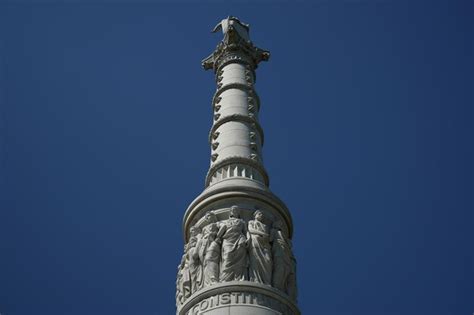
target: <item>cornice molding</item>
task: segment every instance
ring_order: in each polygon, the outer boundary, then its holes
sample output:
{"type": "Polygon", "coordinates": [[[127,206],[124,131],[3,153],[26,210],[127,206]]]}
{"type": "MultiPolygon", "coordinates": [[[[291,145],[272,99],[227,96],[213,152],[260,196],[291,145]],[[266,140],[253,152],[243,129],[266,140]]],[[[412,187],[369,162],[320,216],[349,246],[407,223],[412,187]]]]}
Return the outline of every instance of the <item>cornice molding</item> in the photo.
{"type": "Polygon", "coordinates": [[[250,124],[259,132],[261,141],[261,145],[263,148],[264,140],[264,133],[262,128],[258,121],[254,118],[245,115],[237,114],[232,114],[234,115],[225,116],[221,118],[220,118],[215,122],[211,128],[208,138],[209,139],[209,143],[212,144],[213,136],[217,129],[224,124],[228,122],[242,122],[250,124]]]}
{"type": "MultiPolygon", "coordinates": [[[[215,110],[215,106],[221,101],[220,95],[224,92],[230,89],[239,89],[245,91],[251,96],[248,97],[251,97],[255,99],[258,111],[259,109],[260,111],[260,99],[252,84],[235,83],[231,83],[222,86],[216,90],[215,94],[213,96],[211,104],[212,104],[213,108],[213,110],[215,110]]],[[[253,100],[249,101],[249,103],[253,103],[253,100]]]]}
{"type": "Polygon", "coordinates": [[[205,185],[208,187],[210,183],[212,177],[217,170],[228,165],[235,164],[242,164],[247,165],[257,170],[262,176],[264,180],[264,184],[269,187],[269,178],[267,173],[261,163],[257,162],[249,157],[249,158],[238,156],[233,156],[235,157],[230,157],[223,159],[211,166],[207,173],[205,185]]]}
{"type": "Polygon", "coordinates": [[[202,209],[211,204],[220,200],[224,200],[235,197],[253,199],[258,200],[267,204],[274,209],[283,217],[288,228],[289,237],[291,240],[293,233],[293,227],[292,218],[290,213],[284,202],[269,190],[262,190],[262,189],[238,185],[240,186],[222,187],[215,189],[206,190],[194,200],[191,203],[188,207],[183,218],[183,236],[186,243],[188,240],[189,226],[193,220],[194,216],[198,214],[202,209]]]}

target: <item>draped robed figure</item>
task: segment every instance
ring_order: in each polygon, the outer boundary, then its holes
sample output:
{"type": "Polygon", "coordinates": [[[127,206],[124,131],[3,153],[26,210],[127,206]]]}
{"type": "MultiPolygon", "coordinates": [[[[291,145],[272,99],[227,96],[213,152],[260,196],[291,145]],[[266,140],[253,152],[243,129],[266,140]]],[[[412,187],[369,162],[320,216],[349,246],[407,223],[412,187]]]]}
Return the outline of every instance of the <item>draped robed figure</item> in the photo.
{"type": "Polygon", "coordinates": [[[237,206],[232,206],[230,212],[229,219],[222,222],[217,237],[221,240],[222,244],[220,272],[220,281],[222,282],[226,281],[243,280],[247,280],[247,271],[248,263],[246,237],[246,222],[240,218],[239,212],[237,206]]]}
{"type": "Polygon", "coordinates": [[[254,214],[254,220],[250,220],[248,224],[249,261],[249,280],[267,285],[271,285],[272,267],[272,254],[270,242],[270,236],[269,229],[263,221],[264,217],[261,211],[257,210],[254,214]]]}
{"type": "Polygon", "coordinates": [[[197,244],[200,238],[199,230],[193,226],[190,230],[190,238],[188,243],[187,254],[188,265],[191,284],[191,293],[196,292],[202,285],[202,266],[199,260],[199,257],[197,251],[197,244]]]}
{"type": "Polygon", "coordinates": [[[296,261],[292,252],[292,245],[291,241],[287,236],[282,229],[283,225],[281,221],[274,222],[271,234],[273,261],[274,266],[272,280],[272,286],[286,293],[291,297],[293,301],[296,301],[297,296],[296,281],[296,261]]]}
{"type": "Polygon", "coordinates": [[[216,215],[210,211],[205,215],[205,225],[202,230],[202,236],[197,246],[198,255],[203,267],[203,279],[201,286],[205,287],[217,283],[219,280],[219,267],[221,248],[220,244],[216,241],[218,229],[216,215]]]}

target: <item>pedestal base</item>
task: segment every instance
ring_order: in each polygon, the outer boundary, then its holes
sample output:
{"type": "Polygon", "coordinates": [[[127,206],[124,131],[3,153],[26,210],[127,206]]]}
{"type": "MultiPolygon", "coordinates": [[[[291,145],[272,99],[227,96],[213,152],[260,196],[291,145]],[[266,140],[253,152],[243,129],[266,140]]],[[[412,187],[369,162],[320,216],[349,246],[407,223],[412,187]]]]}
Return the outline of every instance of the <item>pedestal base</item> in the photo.
{"type": "Polygon", "coordinates": [[[211,315],[274,315],[278,314],[285,315],[301,315],[294,302],[285,294],[269,286],[247,281],[234,281],[214,285],[201,290],[193,294],[181,307],[177,312],[178,315],[196,315],[200,314],[211,315]]]}

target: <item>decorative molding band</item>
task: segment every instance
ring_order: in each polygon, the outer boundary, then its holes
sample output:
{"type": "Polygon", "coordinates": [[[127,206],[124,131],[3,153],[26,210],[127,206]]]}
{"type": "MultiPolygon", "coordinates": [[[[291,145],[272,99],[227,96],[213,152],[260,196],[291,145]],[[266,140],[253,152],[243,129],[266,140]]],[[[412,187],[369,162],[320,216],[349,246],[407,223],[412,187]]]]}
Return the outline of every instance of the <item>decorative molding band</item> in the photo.
{"type": "Polygon", "coordinates": [[[244,178],[254,180],[263,183],[264,179],[259,171],[248,165],[237,163],[235,164],[233,163],[222,167],[218,169],[214,172],[210,178],[209,185],[210,186],[224,180],[231,179],[236,177],[240,178],[244,178]]]}
{"type": "Polygon", "coordinates": [[[208,138],[209,138],[209,143],[212,144],[213,135],[220,126],[228,122],[236,121],[251,124],[259,133],[261,137],[261,144],[263,148],[264,140],[264,133],[262,128],[257,120],[248,116],[238,114],[234,114],[229,116],[224,116],[224,117],[217,120],[213,125],[210,130],[208,138]]]}
{"type": "Polygon", "coordinates": [[[219,66],[215,72],[216,82],[220,82],[218,78],[222,73],[224,67],[230,64],[235,63],[242,64],[246,66],[246,69],[252,73],[254,82],[256,82],[256,72],[255,72],[253,63],[249,60],[245,58],[243,58],[239,55],[231,54],[229,54],[221,58],[219,66]]]}
{"type": "Polygon", "coordinates": [[[209,56],[202,60],[202,67],[206,70],[213,69],[217,74],[223,62],[227,61],[228,58],[232,58],[244,60],[248,60],[247,62],[254,68],[258,68],[258,63],[262,61],[268,61],[270,57],[270,52],[254,46],[250,40],[245,40],[238,37],[226,38],[218,44],[214,52],[209,56]]]}
{"type": "Polygon", "coordinates": [[[218,162],[209,168],[206,178],[205,187],[209,186],[211,181],[212,177],[217,170],[223,167],[233,164],[240,164],[247,165],[257,170],[263,177],[263,181],[266,186],[269,186],[269,178],[267,173],[261,164],[258,162],[249,158],[240,157],[237,156],[233,157],[229,157],[218,162]]]}
{"type": "Polygon", "coordinates": [[[251,97],[255,99],[258,112],[260,109],[260,100],[258,95],[254,89],[252,84],[232,83],[219,87],[216,91],[212,99],[211,105],[212,103],[213,109],[215,111],[214,106],[221,100],[220,95],[225,91],[231,89],[239,89],[245,91],[251,95],[251,97]]]}
{"type": "Polygon", "coordinates": [[[199,305],[204,300],[213,296],[221,294],[237,292],[262,294],[263,295],[273,299],[287,306],[291,314],[283,313],[286,315],[300,315],[301,313],[296,305],[287,295],[272,287],[248,281],[232,281],[230,282],[220,283],[198,291],[191,295],[178,311],[178,315],[186,315],[194,306],[199,305]]]}
{"type": "Polygon", "coordinates": [[[183,230],[183,236],[186,243],[189,239],[189,231],[190,225],[196,215],[200,213],[200,211],[213,203],[232,198],[242,198],[258,200],[267,204],[283,217],[288,228],[289,237],[291,240],[293,233],[293,226],[291,214],[283,201],[270,191],[246,186],[235,186],[231,187],[221,187],[217,189],[210,189],[209,191],[205,191],[191,202],[187,209],[183,218],[182,226],[183,230]]]}
{"type": "Polygon", "coordinates": [[[256,66],[252,59],[248,57],[248,55],[244,53],[243,55],[241,51],[238,51],[240,50],[234,51],[230,50],[225,52],[219,56],[215,63],[216,64],[215,71],[217,73],[222,70],[222,68],[231,63],[238,63],[243,64],[248,66],[250,68],[255,70],[256,66]]]}

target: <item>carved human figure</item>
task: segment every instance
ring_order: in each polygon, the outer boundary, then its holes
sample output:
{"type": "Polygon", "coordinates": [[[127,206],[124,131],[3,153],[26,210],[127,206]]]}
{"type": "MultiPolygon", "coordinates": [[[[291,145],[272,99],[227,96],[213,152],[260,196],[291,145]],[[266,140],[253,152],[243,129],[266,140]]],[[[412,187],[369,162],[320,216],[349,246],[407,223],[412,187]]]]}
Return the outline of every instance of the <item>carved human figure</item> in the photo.
{"type": "Polygon", "coordinates": [[[197,291],[201,287],[202,283],[202,265],[200,261],[199,262],[199,257],[196,248],[198,242],[200,238],[199,229],[195,227],[190,227],[190,238],[188,242],[187,254],[187,258],[189,266],[189,271],[191,282],[191,294],[197,291]]]}
{"type": "Polygon", "coordinates": [[[219,281],[247,280],[247,268],[248,264],[246,242],[246,224],[240,217],[239,211],[236,206],[232,206],[230,210],[229,218],[221,223],[217,236],[217,238],[221,240],[222,244],[220,271],[219,281]]]}
{"type": "Polygon", "coordinates": [[[180,264],[178,266],[178,272],[176,284],[177,288],[176,297],[176,302],[177,306],[183,304],[186,299],[191,295],[191,280],[188,266],[187,257],[187,244],[184,247],[184,253],[181,260],[180,264]]]}
{"type": "Polygon", "coordinates": [[[268,226],[263,222],[264,216],[260,210],[254,211],[254,220],[250,220],[248,224],[248,229],[249,261],[249,280],[252,281],[264,284],[271,285],[272,267],[272,253],[270,243],[270,232],[268,226]]]}
{"type": "Polygon", "coordinates": [[[183,277],[182,270],[182,265],[185,258],[183,254],[181,261],[181,262],[178,266],[177,276],[176,285],[176,306],[179,307],[184,301],[184,293],[182,289],[182,281],[183,277]]]}
{"type": "Polygon", "coordinates": [[[277,221],[273,223],[271,235],[272,246],[273,262],[273,267],[272,286],[288,294],[288,281],[292,266],[292,261],[291,244],[289,240],[284,233],[282,229],[282,221],[277,221]]]}
{"type": "Polygon", "coordinates": [[[181,287],[182,275],[180,272],[180,265],[178,265],[178,268],[176,282],[176,295],[175,293],[176,306],[178,307],[182,304],[183,294],[181,291],[181,287]]]}
{"type": "Polygon", "coordinates": [[[199,259],[202,263],[203,267],[203,280],[201,286],[208,286],[217,283],[219,280],[219,267],[221,247],[219,243],[216,240],[218,228],[216,215],[211,210],[205,214],[205,224],[206,224],[202,230],[202,236],[198,243],[197,248],[199,259]]]}
{"type": "Polygon", "coordinates": [[[293,254],[291,249],[292,247],[291,240],[289,240],[290,248],[290,260],[291,258],[290,270],[287,281],[287,293],[294,302],[296,303],[297,299],[297,294],[296,273],[296,260],[293,254]]]}

